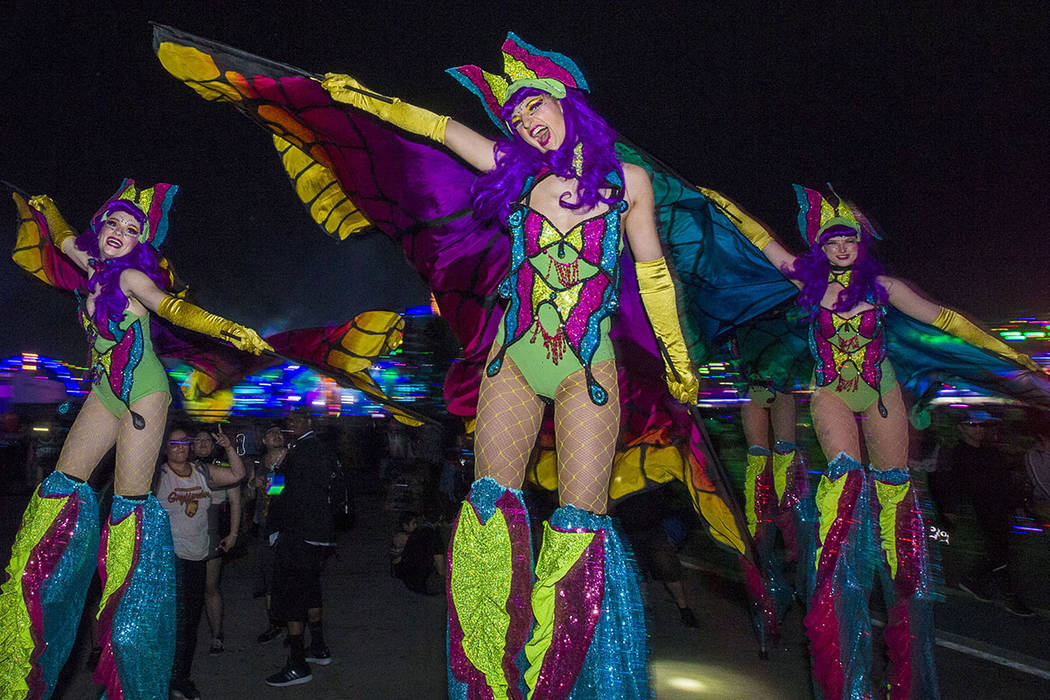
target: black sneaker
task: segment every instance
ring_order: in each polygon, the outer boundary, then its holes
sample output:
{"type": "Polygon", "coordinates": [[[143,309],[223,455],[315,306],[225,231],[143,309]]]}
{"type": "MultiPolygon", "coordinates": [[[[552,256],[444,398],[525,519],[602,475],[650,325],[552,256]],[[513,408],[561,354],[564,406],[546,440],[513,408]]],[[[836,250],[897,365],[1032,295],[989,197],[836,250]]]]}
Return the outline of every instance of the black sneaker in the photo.
{"type": "Polygon", "coordinates": [[[284,628],[276,625],[270,625],[266,630],[257,637],[257,642],[260,644],[266,644],[274,640],[282,633],[284,628]]]}
{"type": "Polygon", "coordinates": [[[306,683],[312,681],[312,674],[309,665],[306,663],[298,664],[290,661],[281,671],[266,678],[265,682],[269,685],[275,687],[282,687],[306,683]]]}
{"type": "Polygon", "coordinates": [[[171,697],[180,700],[200,700],[201,696],[194,683],[189,679],[176,679],[171,682],[170,687],[171,697]]]}
{"type": "Polygon", "coordinates": [[[685,607],[683,608],[679,608],[680,615],[680,619],[683,625],[688,628],[696,629],[700,627],[698,621],[690,607],[685,607]]]}
{"type": "Polygon", "coordinates": [[[1004,598],[1004,606],[1008,612],[1019,617],[1031,617],[1035,616],[1035,612],[1017,595],[1009,595],[1004,598]]]}
{"type": "Polygon", "coordinates": [[[329,650],[327,646],[317,647],[318,648],[312,647],[307,650],[305,658],[307,662],[322,665],[328,665],[333,661],[329,650]]]}
{"type": "Polygon", "coordinates": [[[968,593],[977,599],[984,602],[992,602],[994,595],[988,586],[984,585],[977,579],[970,577],[964,577],[958,583],[958,587],[962,590],[968,593]]]}

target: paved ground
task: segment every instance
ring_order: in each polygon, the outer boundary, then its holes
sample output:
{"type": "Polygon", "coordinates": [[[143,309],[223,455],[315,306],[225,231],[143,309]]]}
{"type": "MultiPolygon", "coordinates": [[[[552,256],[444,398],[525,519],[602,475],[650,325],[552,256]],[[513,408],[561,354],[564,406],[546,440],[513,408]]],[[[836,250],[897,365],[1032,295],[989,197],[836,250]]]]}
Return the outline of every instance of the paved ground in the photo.
{"type": "MultiPolygon", "coordinates": [[[[380,497],[365,495],[358,498],[359,525],[346,535],[327,571],[326,633],[335,661],[329,666],[316,669],[313,683],[282,689],[266,687],[262,678],[281,667],[285,652],[278,641],[262,647],[254,640],[265,624],[262,601],[250,598],[253,585],[250,555],[228,563],[224,586],[227,609],[225,654],[208,657],[206,626],[203,622],[194,675],[205,700],[289,698],[382,698],[444,698],[444,598],[413,595],[388,575],[387,550],[395,515],[382,510],[380,497]]],[[[711,698],[810,698],[808,667],[797,609],[785,620],[785,642],[766,660],[759,659],[749,627],[741,589],[700,540],[685,551],[690,591],[702,629],[692,631],[681,626],[676,610],[661,588],[648,586],[654,691],[660,700],[711,698]]],[[[953,594],[937,610],[943,645],[937,649],[937,661],[945,699],[1007,697],[1015,699],[1050,697],[1050,621],[1045,617],[1024,620],[1006,615],[1000,608],[953,594]],[[1006,665],[987,660],[999,656],[1006,665]]],[[[82,634],[56,698],[76,700],[98,698],[85,664],[88,647],[87,634],[82,634]]],[[[0,554],[5,557],[25,496],[0,494],[0,554]]],[[[1028,585],[1046,587],[1046,569],[1028,585]]]]}

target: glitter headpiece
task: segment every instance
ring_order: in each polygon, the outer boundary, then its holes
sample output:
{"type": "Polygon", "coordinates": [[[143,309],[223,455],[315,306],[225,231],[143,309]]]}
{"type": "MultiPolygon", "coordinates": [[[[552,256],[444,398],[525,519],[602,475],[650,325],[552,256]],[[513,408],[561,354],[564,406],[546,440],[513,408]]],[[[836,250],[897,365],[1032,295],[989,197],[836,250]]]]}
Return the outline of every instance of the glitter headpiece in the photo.
{"type": "Polygon", "coordinates": [[[511,135],[508,126],[500,117],[501,109],[518,90],[529,87],[540,89],[560,99],[565,96],[567,87],[589,92],[589,87],[580,69],[573,60],[559,53],[543,51],[527,43],[512,32],[508,32],[507,37],[502,46],[505,75],[491,74],[474,65],[467,65],[451,68],[446,71],[465,87],[480,98],[488,115],[505,135],[511,135]]]}
{"type": "Polygon", "coordinates": [[[820,244],[824,232],[835,226],[852,229],[862,236],[866,235],[878,239],[882,239],[875,227],[853,204],[838,196],[829,183],[834,203],[819,192],[799,185],[793,185],[799,206],[798,223],[799,229],[807,243],[812,247],[820,244]]]}
{"type": "Polygon", "coordinates": [[[115,194],[106,201],[92,219],[93,223],[100,221],[111,209],[111,205],[117,202],[124,202],[134,207],[144,215],[145,221],[140,232],[139,242],[150,243],[156,250],[163,242],[167,233],[169,222],[169,215],[179,186],[160,182],[149,188],[139,188],[132,179],[125,178],[115,194]]]}

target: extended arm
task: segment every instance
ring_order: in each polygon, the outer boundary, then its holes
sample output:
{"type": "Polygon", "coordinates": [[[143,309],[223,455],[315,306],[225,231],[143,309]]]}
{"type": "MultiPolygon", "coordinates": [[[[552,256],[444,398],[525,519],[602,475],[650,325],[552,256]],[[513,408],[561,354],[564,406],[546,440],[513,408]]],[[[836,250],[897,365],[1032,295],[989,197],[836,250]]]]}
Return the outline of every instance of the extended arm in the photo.
{"type": "Polygon", "coordinates": [[[1030,370],[1039,372],[1043,369],[1028,356],[1015,350],[984,331],[958,312],[925,299],[901,280],[882,276],[878,281],[887,290],[889,301],[894,307],[918,320],[932,325],[975,346],[1001,356],[1030,370]]]}
{"type": "Polygon", "coordinates": [[[32,207],[43,214],[48,226],[50,238],[54,246],[79,267],[86,272],[90,272],[89,262],[89,255],[75,246],[76,233],[66,221],[51,198],[46,195],[38,195],[30,198],[28,203],[32,207]]]}
{"type": "Polygon", "coordinates": [[[211,433],[217,444],[223,448],[230,466],[229,470],[218,470],[210,475],[211,482],[218,487],[226,486],[237,483],[243,480],[245,476],[245,466],[243,460],[236,450],[228,436],[223,433],[220,425],[217,433],[211,433]]]}
{"type": "Polygon", "coordinates": [[[184,328],[201,333],[229,342],[239,349],[258,355],[265,351],[273,351],[272,347],[253,330],[209,312],[184,300],[176,298],[159,289],[143,272],[136,270],[127,270],[121,274],[122,289],[160,317],[184,328]]]}
{"type": "Polygon", "coordinates": [[[664,357],[667,385],[670,392],[680,402],[691,404],[696,402],[699,384],[691,365],[679,322],[674,285],[664,259],[655,223],[655,207],[652,186],[645,171],[638,167],[624,165],[624,173],[631,204],[624,221],[625,233],[635,259],[635,265],[642,302],[657,339],[665,346],[668,355],[664,357]]]}
{"type": "MultiPolygon", "coordinates": [[[[767,228],[735,203],[716,191],[704,188],[699,188],[702,193],[717,204],[736,225],[742,234],[781,272],[792,269],[797,258],[788,251],[775,239],[767,228]]],[[[801,281],[790,279],[796,286],[801,287],[801,281]]]]}
{"type": "Polygon", "coordinates": [[[396,98],[385,97],[366,89],[349,75],[328,73],[322,84],[334,100],[351,105],[401,129],[428,138],[444,145],[477,169],[486,172],[495,168],[493,148],[496,143],[455,120],[406,103],[396,98]],[[371,93],[376,97],[363,94],[362,90],[371,93]]]}

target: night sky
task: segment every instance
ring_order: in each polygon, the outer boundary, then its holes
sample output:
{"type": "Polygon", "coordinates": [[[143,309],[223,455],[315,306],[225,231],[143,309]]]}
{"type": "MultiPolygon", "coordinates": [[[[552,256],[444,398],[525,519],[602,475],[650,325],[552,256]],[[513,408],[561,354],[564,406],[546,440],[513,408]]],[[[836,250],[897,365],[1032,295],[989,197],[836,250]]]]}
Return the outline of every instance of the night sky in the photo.
{"type": "MultiPolygon", "coordinates": [[[[152,51],[150,19],[314,72],[347,71],[377,91],[400,97],[494,133],[480,105],[442,69],[465,63],[500,68],[499,47],[508,29],[541,48],[567,53],[580,64],[592,86],[592,103],[616,129],[696,183],[722,191],[774,227],[789,246],[799,245],[792,182],[817,186],[828,181],[880,223],[888,236],[879,253],[891,273],[910,279],[932,297],[985,319],[1047,311],[1050,197],[1045,194],[1050,134],[1050,12],[1044,2],[974,3],[971,9],[945,9],[943,3],[852,3],[848,6],[787,3],[666,3],[577,3],[587,9],[565,12],[562,3],[479,3],[231,2],[114,3],[112,11],[92,12],[87,3],[7,1],[0,55],[3,107],[0,113],[0,177],[35,193],[51,193],[73,227],[81,228],[126,175],[142,184],[165,181],[182,185],[164,252],[206,308],[268,332],[345,320],[364,310],[426,303],[426,293],[391,241],[377,235],[337,245],[314,226],[288,184],[266,133],[230,108],[205,102],[163,70],[152,51]]],[[[0,264],[0,359],[24,349],[83,363],[88,357],[70,297],[34,281],[8,261],[0,264]]],[[[0,233],[13,246],[15,208],[7,203],[8,225],[0,233]]]]}

